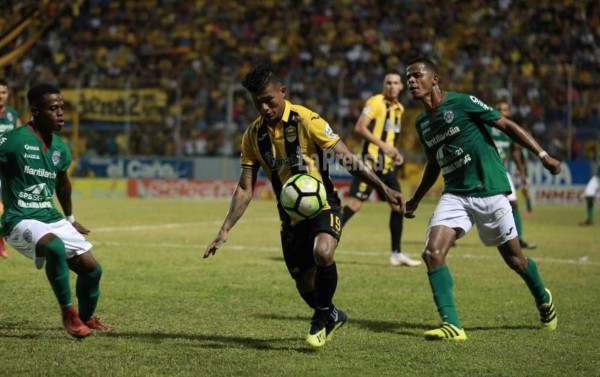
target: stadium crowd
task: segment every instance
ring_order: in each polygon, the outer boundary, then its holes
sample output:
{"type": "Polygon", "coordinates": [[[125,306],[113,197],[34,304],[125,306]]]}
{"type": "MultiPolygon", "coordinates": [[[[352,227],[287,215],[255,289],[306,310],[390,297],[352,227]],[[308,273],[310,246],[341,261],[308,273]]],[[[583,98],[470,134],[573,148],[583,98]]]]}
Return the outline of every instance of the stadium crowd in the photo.
{"type": "MultiPolygon", "coordinates": [[[[291,100],[317,111],[344,137],[350,147],[356,145],[352,131],[366,98],[380,90],[382,73],[391,66],[405,71],[404,61],[419,54],[446,62],[440,67],[443,89],[475,93],[489,105],[499,100],[513,100],[516,121],[529,129],[551,155],[562,158],[583,159],[586,140],[597,138],[600,121],[600,4],[593,0],[521,0],[473,1],[397,0],[393,6],[382,0],[292,1],[250,0],[242,3],[234,1],[118,0],[42,1],[42,21],[57,18],[40,39],[22,56],[0,68],[0,76],[6,77],[17,91],[44,80],[64,88],[159,88],[167,93],[167,104],[160,109],[161,119],[135,124],[128,138],[122,127],[100,128],[83,123],[81,152],[100,155],[137,154],[174,155],[238,155],[241,133],[256,114],[238,84],[251,67],[266,60],[285,68],[291,100]],[[567,137],[568,100],[572,100],[573,135],[567,137]],[[567,82],[571,72],[573,86],[569,92],[567,82]],[[572,155],[566,156],[570,138],[572,155]]],[[[5,34],[15,22],[41,6],[39,1],[4,1],[0,5],[0,34],[5,34]]],[[[420,155],[416,136],[405,123],[403,143],[409,158],[420,155]]],[[[414,118],[417,107],[405,92],[400,98],[414,118]]],[[[24,37],[0,48],[1,56],[23,41],[24,37]]]]}

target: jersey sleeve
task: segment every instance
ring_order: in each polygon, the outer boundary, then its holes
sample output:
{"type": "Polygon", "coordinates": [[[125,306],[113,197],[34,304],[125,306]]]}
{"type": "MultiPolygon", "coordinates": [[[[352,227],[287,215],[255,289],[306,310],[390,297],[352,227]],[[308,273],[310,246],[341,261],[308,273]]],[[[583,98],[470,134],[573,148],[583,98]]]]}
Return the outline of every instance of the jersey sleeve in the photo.
{"type": "Polygon", "coordinates": [[[463,107],[470,117],[476,120],[479,120],[488,125],[492,126],[500,119],[501,115],[498,111],[491,107],[486,104],[474,95],[465,95],[463,99],[463,107]]]}
{"type": "Polygon", "coordinates": [[[331,149],[341,139],[332,129],[329,124],[316,113],[310,113],[310,119],[304,120],[307,122],[307,126],[309,138],[313,141],[322,149],[331,149]]]}
{"type": "Polygon", "coordinates": [[[362,114],[366,115],[368,117],[373,120],[377,118],[377,117],[381,111],[381,101],[378,101],[378,97],[374,95],[374,97],[369,98],[366,102],[364,107],[363,108],[362,114]]]}
{"type": "Polygon", "coordinates": [[[242,168],[258,169],[260,165],[259,164],[258,157],[256,153],[256,149],[254,147],[255,142],[253,140],[251,133],[252,127],[250,127],[244,134],[242,138],[241,155],[241,164],[242,168]]]}

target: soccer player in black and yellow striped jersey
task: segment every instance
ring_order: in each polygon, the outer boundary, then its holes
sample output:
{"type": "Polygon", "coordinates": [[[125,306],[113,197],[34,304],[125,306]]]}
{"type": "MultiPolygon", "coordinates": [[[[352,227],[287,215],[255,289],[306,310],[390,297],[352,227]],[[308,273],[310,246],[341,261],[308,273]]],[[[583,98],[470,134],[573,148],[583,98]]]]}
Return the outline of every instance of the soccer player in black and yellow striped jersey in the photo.
{"type": "MultiPolygon", "coordinates": [[[[395,168],[403,163],[403,158],[396,146],[401,130],[401,122],[404,109],[398,98],[403,86],[400,72],[394,69],[386,71],[383,82],[383,92],[369,98],[355,126],[355,132],[365,139],[362,154],[363,161],[374,170],[379,178],[387,185],[395,190],[400,191],[400,185],[397,179],[395,168]]],[[[391,236],[391,248],[390,263],[394,266],[418,266],[422,262],[410,258],[401,251],[401,241],[403,226],[403,216],[399,212],[391,210],[389,225],[391,236]]],[[[345,225],[352,216],[361,209],[363,202],[368,199],[372,191],[372,187],[358,177],[354,177],[351,185],[349,202],[343,209],[343,224],[345,225]]]]}
{"type": "Polygon", "coordinates": [[[277,205],[281,222],[281,239],[285,263],[300,295],[314,311],[306,341],[311,347],[321,347],[333,337],[333,333],[347,321],[346,315],[332,304],[338,278],[334,255],[341,233],[341,215],[339,198],[328,173],[328,159],[333,156],[353,174],[368,182],[384,194],[388,202],[401,213],[404,205],[401,193],[389,188],[378,177],[350,152],[340,138],[320,116],[308,109],[285,100],[287,88],[282,85],[274,68],[267,63],[257,67],[247,75],[242,84],[247,89],[260,116],[250,125],[244,134],[242,142],[241,172],[238,184],[233,194],[229,211],[216,237],[205,249],[204,259],[213,254],[226,242],[230,230],[241,217],[252,199],[258,171],[261,167],[271,182],[278,201],[277,205]],[[283,182],[296,173],[305,173],[320,179],[327,191],[327,204],[317,217],[294,223],[280,205],[279,198],[283,182]]]}

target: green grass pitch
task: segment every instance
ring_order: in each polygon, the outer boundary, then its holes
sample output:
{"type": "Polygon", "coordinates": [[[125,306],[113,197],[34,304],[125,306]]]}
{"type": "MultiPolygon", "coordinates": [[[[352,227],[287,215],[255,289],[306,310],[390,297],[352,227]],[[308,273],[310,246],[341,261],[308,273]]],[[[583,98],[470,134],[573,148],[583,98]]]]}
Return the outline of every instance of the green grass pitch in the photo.
{"type": "MultiPolygon", "coordinates": [[[[367,203],[345,228],[336,256],[339,278],[335,303],[349,314],[350,322],[320,351],[309,350],[304,341],[311,313],[297,293],[281,258],[275,203],[255,200],[217,254],[205,260],[201,256],[220,226],[229,205],[228,201],[195,201],[80,198],[74,202],[77,219],[92,230],[93,253],[104,267],[98,316],[116,331],[112,334],[94,334],[83,341],[75,341],[62,329],[58,307],[43,271],[36,271],[32,262],[9,247],[10,259],[0,261],[0,375],[103,376],[392,376],[570,376],[599,375],[600,319],[600,226],[583,228],[576,225],[585,215],[584,207],[535,206],[533,217],[523,219],[526,241],[538,243],[539,248],[526,253],[535,259],[547,286],[553,291],[559,318],[557,332],[541,332],[534,302],[522,280],[504,264],[496,249],[482,247],[474,229],[451,250],[448,262],[454,278],[457,307],[469,339],[461,344],[425,341],[422,332],[439,324],[424,267],[396,268],[389,266],[388,207],[382,203],[367,203]]],[[[434,202],[422,203],[415,219],[405,221],[403,250],[418,258],[434,202]]]]}

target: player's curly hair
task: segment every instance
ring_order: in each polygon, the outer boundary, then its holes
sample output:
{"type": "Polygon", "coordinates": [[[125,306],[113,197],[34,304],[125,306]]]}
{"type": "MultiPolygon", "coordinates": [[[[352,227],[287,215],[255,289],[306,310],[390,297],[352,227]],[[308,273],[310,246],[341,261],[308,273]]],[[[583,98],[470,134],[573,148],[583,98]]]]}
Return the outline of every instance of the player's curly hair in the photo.
{"type": "Polygon", "coordinates": [[[28,101],[31,108],[32,107],[39,106],[42,101],[44,96],[48,94],[60,94],[60,90],[56,86],[49,84],[39,84],[34,86],[28,91],[27,96],[28,101]]]}
{"type": "Polygon", "coordinates": [[[413,58],[412,58],[406,63],[407,67],[411,65],[420,63],[426,65],[424,66],[433,72],[433,73],[437,74],[437,67],[435,63],[430,59],[422,56],[418,56],[413,58]]]}
{"type": "Polygon", "coordinates": [[[276,72],[276,68],[271,65],[267,63],[265,63],[258,66],[248,73],[242,82],[242,86],[250,92],[258,92],[264,89],[269,83],[273,83],[278,82],[278,80],[276,72]]]}

